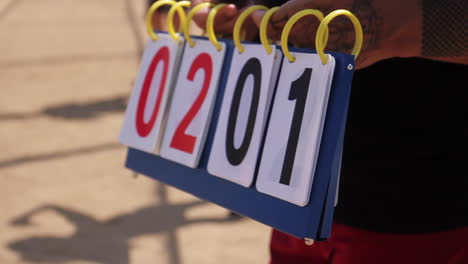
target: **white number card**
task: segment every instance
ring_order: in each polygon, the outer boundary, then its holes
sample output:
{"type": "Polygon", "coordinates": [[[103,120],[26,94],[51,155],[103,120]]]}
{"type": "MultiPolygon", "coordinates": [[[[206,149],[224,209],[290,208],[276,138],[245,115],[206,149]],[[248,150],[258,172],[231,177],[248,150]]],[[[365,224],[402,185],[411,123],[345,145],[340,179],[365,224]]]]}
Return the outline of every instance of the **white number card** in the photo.
{"type": "Polygon", "coordinates": [[[225,90],[220,115],[208,164],[208,173],[247,187],[251,185],[254,177],[258,156],[273,92],[282,56],[281,52],[272,44],[273,52],[269,55],[261,44],[244,44],[245,49],[243,53],[234,50],[233,60],[225,90]]]}
{"type": "Polygon", "coordinates": [[[197,167],[205,142],[206,137],[210,124],[213,108],[226,49],[225,44],[221,41],[222,50],[218,51],[210,41],[206,40],[196,40],[196,45],[193,47],[186,43],[180,69],[179,70],[166,128],[161,147],[161,156],[165,158],[185,165],[193,168],[197,167]]]}
{"type": "Polygon", "coordinates": [[[324,65],[317,54],[291,52],[296,59],[293,63],[284,58],[272,109],[271,118],[268,128],[257,180],[256,187],[259,191],[303,207],[308,203],[310,194],[319,150],[335,64],[334,58],[328,54],[329,62],[324,65]]]}
{"type": "Polygon", "coordinates": [[[182,48],[182,44],[173,40],[168,34],[158,34],[158,39],[155,41],[150,40],[144,52],[138,75],[126,110],[125,117],[119,140],[123,144],[136,149],[151,153],[158,154],[162,135],[164,130],[164,123],[173,80],[173,74],[178,69],[182,48]]]}

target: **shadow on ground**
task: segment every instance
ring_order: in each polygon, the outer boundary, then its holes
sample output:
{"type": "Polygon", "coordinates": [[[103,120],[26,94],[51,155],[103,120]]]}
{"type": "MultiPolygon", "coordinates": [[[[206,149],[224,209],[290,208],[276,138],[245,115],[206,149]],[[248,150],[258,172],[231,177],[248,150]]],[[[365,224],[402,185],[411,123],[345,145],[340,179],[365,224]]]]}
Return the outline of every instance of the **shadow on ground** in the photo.
{"type": "Polygon", "coordinates": [[[102,144],[74,149],[56,151],[56,152],[45,153],[33,155],[27,155],[6,160],[0,160],[0,169],[22,165],[37,162],[43,162],[56,159],[62,159],[76,156],[81,155],[85,155],[105,151],[117,149],[124,148],[121,144],[115,143],[104,143],[102,144]]]}
{"type": "Polygon", "coordinates": [[[58,214],[74,225],[75,231],[71,236],[62,237],[43,235],[34,236],[10,242],[8,247],[20,255],[23,260],[34,263],[62,263],[71,261],[114,264],[129,264],[129,258],[130,240],[142,235],[165,234],[165,245],[169,260],[168,264],[181,264],[176,232],[179,227],[201,223],[228,223],[240,220],[238,216],[226,213],[226,217],[204,217],[196,219],[186,219],[185,212],[189,209],[205,204],[206,202],[197,200],[192,202],[177,204],[169,204],[167,197],[167,189],[162,185],[158,185],[155,192],[160,201],[158,205],[140,208],[128,213],[118,215],[106,221],[100,221],[88,214],[71,209],[52,204],[47,204],[28,212],[12,220],[11,225],[17,226],[32,225],[30,221],[32,217],[45,211],[52,211],[58,214]]]}
{"type": "MultiPolygon", "coordinates": [[[[21,120],[33,118],[41,116],[46,116],[59,119],[65,119],[71,121],[97,118],[102,115],[116,113],[120,113],[125,112],[127,97],[122,95],[109,98],[81,103],[67,103],[46,107],[39,112],[26,114],[18,113],[0,113],[0,121],[21,120]]],[[[92,146],[83,147],[76,149],[62,150],[54,152],[23,156],[5,160],[0,160],[0,168],[12,167],[27,163],[48,161],[48,160],[64,158],[79,155],[84,155],[96,152],[122,148],[122,145],[115,142],[111,142],[107,143],[103,143],[92,146]]]]}
{"type": "Polygon", "coordinates": [[[28,119],[42,116],[46,116],[54,118],[75,120],[96,118],[104,114],[117,113],[121,113],[125,111],[127,102],[127,96],[116,96],[106,99],[81,103],[73,103],[73,102],[50,106],[42,109],[41,111],[33,113],[0,113],[0,121],[17,120],[28,119]]]}

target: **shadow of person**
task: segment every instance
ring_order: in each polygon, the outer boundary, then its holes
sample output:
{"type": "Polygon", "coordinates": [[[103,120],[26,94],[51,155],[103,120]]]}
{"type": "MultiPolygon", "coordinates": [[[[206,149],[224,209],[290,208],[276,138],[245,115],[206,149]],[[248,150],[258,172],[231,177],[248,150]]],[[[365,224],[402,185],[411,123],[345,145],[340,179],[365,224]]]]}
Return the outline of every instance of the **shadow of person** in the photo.
{"type": "MultiPolygon", "coordinates": [[[[7,245],[10,249],[20,254],[21,258],[27,261],[37,263],[62,263],[68,261],[80,261],[86,263],[101,263],[124,264],[129,263],[129,256],[130,240],[142,235],[165,233],[173,233],[180,227],[205,222],[219,223],[236,221],[240,218],[222,217],[204,217],[192,219],[187,219],[185,214],[188,209],[202,205],[207,202],[198,200],[190,202],[175,204],[161,203],[157,205],[140,208],[133,211],[121,214],[104,221],[100,221],[92,216],[79,211],[52,204],[47,204],[32,210],[18,217],[11,222],[12,225],[31,225],[31,217],[46,211],[52,211],[63,217],[74,226],[75,230],[71,235],[62,237],[46,235],[35,236],[11,242],[7,245]]],[[[175,264],[180,263],[173,261],[170,263],[175,264]]]]}
{"type": "Polygon", "coordinates": [[[127,103],[127,97],[122,95],[123,96],[115,96],[110,98],[84,102],[80,103],[69,102],[61,104],[48,106],[38,112],[22,113],[0,113],[0,121],[11,121],[29,119],[45,116],[58,119],[78,120],[82,120],[96,118],[104,114],[121,113],[125,111],[127,103]]]}
{"type": "Polygon", "coordinates": [[[102,100],[89,102],[77,104],[78,103],[71,103],[60,105],[52,106],[45,108],[41,111],[41,114],[57,118],[70,119],[86,119],[95,118],[100,115],[104,113],[119,113],[125,111],[127,100],[126,96],[120,96],[102,100]]]}

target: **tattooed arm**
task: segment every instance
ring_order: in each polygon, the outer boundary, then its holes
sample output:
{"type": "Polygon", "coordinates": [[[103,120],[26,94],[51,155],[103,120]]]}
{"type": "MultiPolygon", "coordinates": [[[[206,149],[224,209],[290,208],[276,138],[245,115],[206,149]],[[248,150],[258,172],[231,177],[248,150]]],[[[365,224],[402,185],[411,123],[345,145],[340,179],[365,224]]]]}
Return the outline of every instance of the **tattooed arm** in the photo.
{"type": "MultiPolygon", "coordinates": [[[[321,10],[325,15],[336,9],[350,9],[359,19],[363,27],[364,37],[363,47],[357,62],[359,68],[365,67],[380,60],[393,57],[422,57],[444,61],[468,64],[468,51],[466,37],[466,28],[465,15],[468,11],[468,1],[464,0],[395,0],[391,1],[381,0],[289,0],[273,15],[269,29],[269,37],[279,41],[281,32],[287,20],[298,11],[309,8],[321,10]]],[[[326,50],[332,51],[349,52],[354,44],[354,30],[352,24],[344,17],[338,17],[329,24],[330,36],[326,50]]],[[[319,24],[315,17],[309,16],[298,21],[291,32],[290,41],[300,46],[313,47],[316,30],[319,24]]],[[[218,32],[224,33],[232,32],[233,23],[242,9],[234,6],[226,9],[230,19],[221,18],[217,22],[218,32]]],[[[256,11],[252,16],[252,21],[258,26],[264,13],[263,11],[256,11]]],[[[254,36],[257,32],[258,28],[246,26],[250,29],[250,36],[254,36]]],[[[247,1],[251,4],[258,1],[247,1]]],[[[194,0],[195,3],[203,0],[194,0]]]]}
{"type": "MultiPolygon", "coordinates": [[[[466,28],[465,15],[468,10],[468,0],[396,0],[392,1],[380,0],[290,0],[281,6],[280,10],[273,15],[269,30],[269,36],[278,39],[287,20],[298,11],[309,8],[321,10],[325,15],[336,9],[350,9],[359,19],[363,27],[364,37],[363,48],[357,62],[359,68],[365,67],[380,60],[393,57],[422,57],[444,61],[468,64],[468,51],[466,37],[466,28]]],[[[343,52],[349,52],[354,44],[354,30],[352,24],[344,17],[338,17],[329,24],[330,38],[326,49],[343,52]]],[[[298,21],[291,32],[290,41],[300,46],[306,46],[313,47],[316,30],[319,24],[315,17],[305,17],[298,21]]],[[[256,12],[253,16],[253,20],[258,24],[263,16],[262,12],[256,12]]]]}

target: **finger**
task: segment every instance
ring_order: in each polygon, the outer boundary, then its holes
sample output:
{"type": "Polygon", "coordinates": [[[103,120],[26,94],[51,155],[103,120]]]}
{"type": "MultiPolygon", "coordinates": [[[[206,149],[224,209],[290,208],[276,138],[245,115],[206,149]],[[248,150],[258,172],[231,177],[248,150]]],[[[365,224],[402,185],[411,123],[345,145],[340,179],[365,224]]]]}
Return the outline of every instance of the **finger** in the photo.
{"type": "MultiPolygon", "coordinates": [[[[261,10],[256,10],[258,11],[254,11],[251,16],[252,18],[253,23],[260,29],[262,20],[264,16],[267,11],[261,10]]],[[[270,25],[272,24],[268,24],[267,27],[267,35],[268,39],[278,40],[276,34],[277,36],[277,33],[275,29],[270,25]]]]}
{"type": "MultiPolygon", "coordinates": [[[[257,38],[258,36],[258,25],[254,22],[252,18],[252,14],[251,14],[245,18],[243,22],[242,21],[241,32],[243,40],[251,41],[257,38]]],[[[220,30],[225,33],[233,34],[233,30],[235,25],[238,21],[240,15],[253,5],[249,5],[242,8],[238,8],[236,15],[231,18],[230,20],[225,23],[218,26],[218,30],[220,30]]],[[[248,0],[247,2],[251,2],[252,1],[248,0]]]]}
{"type": "Polygon", "coordinates": [[[259,27],[254,22],[251,17],[249,17],[244,24],[243,29],[244,27],[245,33],[245,40],[248,41],[252,41],[259,38],[258,37],[259,27]]]}
{"type": "MultiPolygon", "coordinates": [[[[248,16],[243,22],[241,28],[241,32],[240,32],[242,41],[243,40],[250,41],[256,40],[258,38],[258,34],[259,30],[257,24],[255,23],[254,22],[251,16],[248,16]]],[[[235,25],[235,23],[233,23],[233,28],[235,25]]],[[[237,20],[233,22],[237,22],[237,20]]],[[[243,11],[245,10],[240,10],[243,11]]]]}
{"type": "Polygon", "coordinates": [[[220,17],[224,19],[231,19],[239,14],[239,9],[233,4],[229,4],[220,9],[217,15],[217,17],[220,17]]]}
{"type": "Polygon", "coordinates": [[[210,8],[206,7],[204,8],[203,8],[196,13],[194,15],[192,19],[194,19],[193,20],[199,28],[205,29],[206,27],[206,23],[210,8]]]}
{"type": "MultiPolygon", "coordinates": [[[[302,10],[312,8],[317,8],[317,6],[322,6],[326,2],[330,2],[330,0],[317,0],[313,1],[307,0],[290,0],[281,6],[271,17],[268,24],[267,29],[267,33],[269,38],[275,40],[280,40],[282,31],[287,22],[293,15],[302,10]]],[[[255,23],[260,26],[261,21],[265,12],[263,11],[255,11],[252,17],[255,23]]],[[[300,38],[300,31],[298,36],[300,38]]]]}
{"type": "Polygon", "coordinates": [[[228,20],[230,21],[225,21],[218,23],[217,19],[215,19],[214,28],[214,30],[216,34],[220,34],[225,36],[229,36],[232,35],[234,26],[236,20],[234,19],[228,20]]]}
{"type": "Polygon", "coordinates": [[[238,9],[234,4],[229,4],[219,10],[215,17],[214,24],[214,30],[216,34],[228,35],[232,35],[234,25],[240,11],[238,9]]]}
{"type": "Polygon", "coordinates": [[[304,17],[297,22],[292,28],[288,37],[289,42],[293,43],[300,47],[311,48],[315,47],[315,39],[320,21],[314,16],[310,15],[305,17],[304,17]]]}
{"type": "MultiPolygon", "coordinates": [[[[314,46],[316,31],[320,22],[317,18],[312,15],[304,17],[297,21],[291,29],[288,36],[288,42],[303,47],[312,47],[314,46]]],[[[267,35],[269,39],[277,40],[281,40],[281,36],[285,26],[292,16],[301,10],[306,8],[302,5],[297,5],[297,1],[292,1],[280,7],[271,17],[267,27],[267,35]]],[[[258,25],[260,25],[265,13],[263,10],[259,12],[255,12],[252,17],[254,22],[258,25]]]]}
{"type": "MultiPolygon", "coordinates": [[[[271,17],[267,25],[267,35],[268,39],[275,40],[280,40],[282,28],[281,26],[275,26],[272,22],[273,17],[271,17]]],[[[260,28],[262,20],[266,12],[267,11],[262,10],[258,10],[252,13],[252,20],[258,28],[260,28]]]]}
{"type": "MultiPolygon", "coordinates": [[[[234,23],[232,22],[235,18],[238,12],[236,5],[230,4],[220,9],[216,15],[215,22],[215,30],[224,30],[234,23]]],[[[194,15],[193,19],[197,25],[201,28],[206,29],[206,24],[208,16],[211,10],[212,9],[207,7],[202,9],[194,15]]]]}
{"type": "Polygon", "coordinates": [[[191,3],[192,1],[192,6],[194,6],[202,2],[206,2],[202,0],[192,0],[191,3]]]}
{"type": "Polygon", "coordinates": [[[308,238],[305,239],[305,244],[309,246],[313,245],[315,242],[315,240],[308,238]]]}

